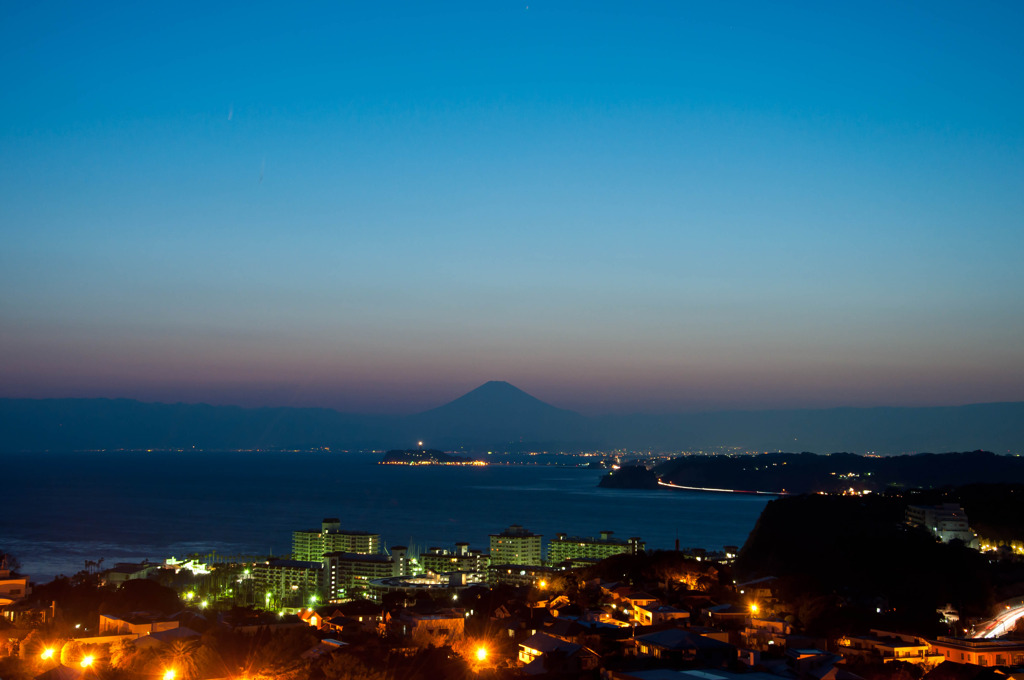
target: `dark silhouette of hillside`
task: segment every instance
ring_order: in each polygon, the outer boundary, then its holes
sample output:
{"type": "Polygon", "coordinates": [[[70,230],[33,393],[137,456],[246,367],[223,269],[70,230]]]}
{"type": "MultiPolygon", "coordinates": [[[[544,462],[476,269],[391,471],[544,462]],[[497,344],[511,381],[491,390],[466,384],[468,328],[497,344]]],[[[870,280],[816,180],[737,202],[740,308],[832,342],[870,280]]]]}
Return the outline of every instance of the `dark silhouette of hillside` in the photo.
{"type": "Polygon", "coordinates": [[[884,457],[868,457],[845,453],[827,455],[782,453],[750,456],[690,456],[677,458],[657,466],[654,470],[663,481],[685,486],[795,493],[836,492],[851,488],[879,492],[890,486],[920,488],[936,488],[975,483],[1024,482],[1024,457],[1000,456],[984,451],[935,454],[931,453],[884,457]]]}
{"type": "Polygon", "coordinates": [[[197,404],[156,404],[124,399],[0,399],[0,451],[178,448],[216,449],[299,448],[385,449],[412,445],[419,440],[436,448],[482,451],[552,450],[563,451],[621,448],[655,450],[688,450],[718,446],[736,446],[749,450],[792,450],[796,443],[804,450],[894,453],[985,449],[1000,453],[1024,451],[1024,402],[935,408],[843,409],[588,417],[549,405],[505,382],[491,381],[443,406],[409,416],[371,416],[314,408],[246,408],[197,404]]]}
{"type": "Polygon", "coordinates": [[[797,618],[812,630],[824,634],[854,629],[882,609],[896,624],[935,634],[943,632],[934,609],[951,602],[965,616],[985,616],[996,599],[993,587],[994,570],[983,555],[960,544],[939,543],[926,530],[907,526],[904,522],[907,499],[900,496],[876,495],[861,497],[814,494],[773,500],[766,506],[734,564],[739,578],[746,579],[769,575],[779,577],[785,598],[793,604],[797,618]]]}

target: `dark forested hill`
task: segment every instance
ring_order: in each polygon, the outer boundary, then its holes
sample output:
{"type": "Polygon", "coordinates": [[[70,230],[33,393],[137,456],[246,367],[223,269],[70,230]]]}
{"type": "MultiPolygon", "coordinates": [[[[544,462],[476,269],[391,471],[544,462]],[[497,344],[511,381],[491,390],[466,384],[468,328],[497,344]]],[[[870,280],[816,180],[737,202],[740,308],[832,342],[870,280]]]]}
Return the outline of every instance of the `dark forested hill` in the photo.
{"type": "MultiPolygon", "coordinates": [[[[1000,595],[996,587],[999,573],[981,553],[958,544],[944,544],[936,541],[926,530],[907,526],[903,521],[908,498],[898,495],[873,495],[865,497],[823,495],[778,498],[767,505],[739,555],[735,567],[741,579],[770,575],[778,577],[784,594],[802,623],[823,634],[873,625],[908,625],[918,630],[943,633],[934,610],[950,602],[965,616],[983,616],[1000,595]],[[884,614],[892,620],[886,624],[875,615],[884,614]]],[[[1019,505],[1007,511],[1022,511],[1019,505]]]]}

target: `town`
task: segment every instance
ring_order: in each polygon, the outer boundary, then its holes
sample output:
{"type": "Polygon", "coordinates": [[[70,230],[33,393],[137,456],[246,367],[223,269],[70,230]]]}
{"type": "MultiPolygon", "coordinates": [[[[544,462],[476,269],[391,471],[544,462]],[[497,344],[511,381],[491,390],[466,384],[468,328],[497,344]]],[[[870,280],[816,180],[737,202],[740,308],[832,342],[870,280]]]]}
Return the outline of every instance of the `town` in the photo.
{"type": "MultiPolygon", "coordinates": [[[[415,550],[399,545],[385,546],[379,534],[343,527],[339,518],[324,518],[317,528],[294,530],[290,558],[236,561],[216,555],[103,567],[99,560],[77,574],[40,585],[17,573],[14,557],[6,556],[0,576],[0,676],[6,680],[29,678],[406,678],[483,677],[602,678],[609,680],[908,680],[1020,676],[1024,663],[1024,578],[1020,578],[1024,545],[1018,540],[979,539],[958,503],[915,504],[898,494],[871,500],[903,511],[893,530],[940,570],[933,574],[908,562],[894,566],[878,561],[875,576],[846,576],[850,583],[822,588],[794,567],[757,552],[772,528],[772,507],[816,517],[800,529],[787,520],[788,532],[817,531],[815,521],[835,524],[836,507],[848,515],[846,568],[857,568],[858,524],[882,547],[889,540],[862,511],[869,497],[838,494],[773,501],[745,548],[649,550],[640,537],[554,535],[546,538],[516,524],[490,534],[487,553],[466,542],[415,550]],[[929,582],[933,579],[992,583],[989,591],[941,591],[929,582]],[[886,577],[917,568],[918,591],[910,605],[897,590],[915,590],[886,577]],[[945,568],[983,570],[968,576],[946,575],[945,568]],[[778,573],[761,575],[751,562],[777,567],[778,573]],[[859,579],[869,590],[848,587],[859,579]]],[[[821,559],[835,560],[823,535],[816,548],[821,559]]],[[[822,562],[813,569],[843,573],[843,565],[822,562]]],[[[812,535],[799,542],[814,546],[812,535]]]]}

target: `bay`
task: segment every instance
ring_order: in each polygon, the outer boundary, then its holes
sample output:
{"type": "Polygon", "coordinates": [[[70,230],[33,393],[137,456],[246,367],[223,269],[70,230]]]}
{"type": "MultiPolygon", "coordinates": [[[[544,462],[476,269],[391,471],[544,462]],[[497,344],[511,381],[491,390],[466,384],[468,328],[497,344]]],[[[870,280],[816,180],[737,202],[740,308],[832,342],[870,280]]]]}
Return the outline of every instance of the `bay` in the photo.
{"type": "Polygon", "coordinates": [[[293,530],[318,528],[323,517],[339,517],[343,528],[378,532],[387,545],[452,547],[457,540],[488,551],[489,535],[517,523],[548,538],[559,532],[590,537],[609,529],[619,538],[641,536],[649,548],[698,547],[719,551],[725,545],[742,545],[769,499],[762,496],[659,490],[622,490],[597,487],[602,470],[540,465],[433,466],[377,466],[379,455],[329,452],[113,452],[100,453],[0,455],[5,475],[4,510],[0,518],[0,550],[12,553],[22,564],[22,570],[39,582],[83,569],[84,561],[104,558],[104,568],[116,562],[215,552],[221,555],[288,555],[293,530]]]}

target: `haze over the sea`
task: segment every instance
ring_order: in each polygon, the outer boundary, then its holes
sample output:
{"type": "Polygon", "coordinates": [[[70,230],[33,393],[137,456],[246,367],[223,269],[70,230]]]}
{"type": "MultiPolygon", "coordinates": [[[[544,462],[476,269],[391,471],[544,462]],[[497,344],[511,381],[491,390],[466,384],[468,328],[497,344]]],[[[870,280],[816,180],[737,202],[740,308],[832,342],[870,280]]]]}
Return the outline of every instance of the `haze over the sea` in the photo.
{"type": "Polygon", "coordinates": [[[538,3],[488,2],[283,5],[279,3],[9,3],[0,16],[0,206],[0,397],[125,397],[148,401],[335,408],[346,412],[413,413],[452,399],[497,376],[546,401],[585,414],[854,406],[926,406],[1024,400],[1024,40],[1024,5],[1017,3],[538,3]]]}

